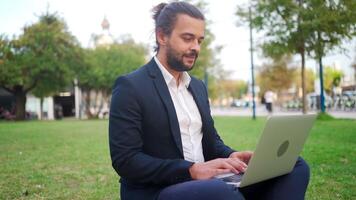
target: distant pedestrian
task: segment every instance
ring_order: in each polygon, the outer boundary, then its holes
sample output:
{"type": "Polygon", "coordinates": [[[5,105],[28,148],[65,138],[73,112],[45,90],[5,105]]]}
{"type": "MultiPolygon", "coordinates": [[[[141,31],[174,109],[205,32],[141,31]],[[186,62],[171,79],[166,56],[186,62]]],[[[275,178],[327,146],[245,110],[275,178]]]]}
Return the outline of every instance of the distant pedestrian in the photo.
{"type": "Polygon", "coordinates": [[[266,92],[264,96],[265,102],[265,103],[267,111],[271,114],[273,111],[273,102],[275,98],[275,94],[271,91],[270,90],[266,91],[266,92]]]}

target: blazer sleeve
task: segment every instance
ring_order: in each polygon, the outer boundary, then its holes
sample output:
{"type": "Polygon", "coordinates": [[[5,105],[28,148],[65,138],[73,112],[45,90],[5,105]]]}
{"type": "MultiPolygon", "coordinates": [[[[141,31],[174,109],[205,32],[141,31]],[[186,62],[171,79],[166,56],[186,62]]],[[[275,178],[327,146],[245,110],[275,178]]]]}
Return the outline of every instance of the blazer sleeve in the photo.
{"type": "Polygon", "coordinates": [[[207,100],[209,115],[209,121],[211,122],[212,132],[212,137],[214,141],[214,158],[225,158],[229,157],[230,154],[236,151],[236,150],[231,149],[229,146],[225,145],[223,141],[216,130],[214,125],[214,121],[211,115],[210,103],[208,97],[208,93],[207,88],[203,82],[200,83],[202,83],[204,88],[205,94],[207,100]]]}
{"type": "Polygon", "coordinates": [[[134,86],[127,77],[124,76],[117,79],[113,90],[111,103],[109,123],[109,142],[112,165],[116,172],[122,177],[128,180],[140,183],[159,184],[173,184],[189,180],[192,180],[188,169],[194,164],[183,159],[162,159],[150,156],[143,152],[143,143],[142,136],[143,132],[142,127],[142,112],[139,95],[139,91],[134,86]]]}

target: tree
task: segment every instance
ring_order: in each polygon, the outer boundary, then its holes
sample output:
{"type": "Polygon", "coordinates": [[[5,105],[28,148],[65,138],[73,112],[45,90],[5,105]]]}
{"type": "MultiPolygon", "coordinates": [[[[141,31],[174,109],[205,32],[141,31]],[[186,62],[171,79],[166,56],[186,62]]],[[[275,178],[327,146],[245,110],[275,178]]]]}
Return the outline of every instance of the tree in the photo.
{"type": "MultiPolygon", "coordinates": [[[[316,76],[313,70],[309,68],[306,68],[305,71],[305,90],[306,94],[314,92],[314,87],[315,89],[314,83],[315,85],[315,80],[316,76]]],[[[297,68],[293,76],[293,82],[295,85],[297,93],[298,92],[302,89],[301,80],[301,75],[300,77],[301,71],[300,67],[298,70],[297,68]]]]}
{"type": "Polygon", "coordinates": [[[247,83],[245,81],[241,80],[224,80],[220,82],[221,89],[220,92],[226,97],[231,97],[235,99],[239,99],[242,98],[243,95],[247,93],[248,87],[247,83]]]}
{"type": "Polygon", "coordinates": [[[44,96],[68,84],[73,78],[73,74],[71,68],[72,64],[78,59],[78,55],[75,50],[78,49],[78,43],[74,36],[71,35],[64,21],[58,17],[56,13],[48,13],[48,12],[39,16],[39,21],[23,28],[23,33],[17,38],[10,40],[3,40],[3,44],[7,47],[1,49],[2,62],[0,68],[2,76],[0,78],[0,86],[4,88],[15,96],[16,100],[16,119],[21,120],[25,119],[25,114],[26,94],[37,87],[36,94],[44,96]]]}
{"type": "MultiPolygon", "coordinates": [[[[303,0],[299,0],[296,2],[292,0],[276,0],[264,1],[252,0],[251,9],[253,14],[251,18],[251,26],[260,31],[265,31],[265,40],[262,46],[263,51],[266,56],[278,58],[286,54],[291,54],[298,53],[301,57],[301,70],[303,97],[303,112],[306,113],[306,100],[304,80],[305,78],[305,53],[306,55],[305,44],[306,32],[304,29],[303,12],[303,0]]],[[[236,14],[245,22],[249,21],[247,8],[238,7],[236,14]]]]}
{"type": "Polygon", "coordinates": [[[85,99],[86,113],[89,118],[97,118],[103,106],[104,101],[108,102],[112,87],[116,78],[121,75],[128,73],[138,68],[144,64],[147,50],[142,44],[136,44],[132,39],[121,43],[116,43],[111,45],[98,47],[94,49],[85,49],[85,61],[86,65],[78,71],[79,85],[85,95],[85,99]],[[97,103],[98,95],[102,95],[100,103],[97,103]],[[94,101],[92,101],[91,94],[94,94],[94,101]],[[91,111],[90,107],[94,108],[94,112],[91,111]]]}
{"type": "Polygon", "coordinates": [[[339,86],[342,78],[343,76],[343,72],[340,70],[336,69],[332,67],[327,66],[326,68],[325,66],[325,70],[323,75],[324,77],[325,86],[325,90],[328,94],[333,96],[333,90],[334,88],[339,86]]]}
{"type": "Polygon", "coordinates": [[[220,86],[221,81],[224,81],[228,75],[228,71],[224,70],[221,65],[215,65],[215,66],[209,69],[208,71],[209,75],[207,77],[208,87],[209,98],[213,100],[221,97],[221,84],[220,86]]]}
{"type": "Polygon", "coordinates": [[[289,89],[292,85],[295,80],[294,77],[296,70],[294,66],[288,66],[291,61],[291,57],[289,56],[285,56],[278,59],[272,60],[272,62],[263,64],[259,70],[259,72],[257,76],[257,82],[260,87],[260,93],[263,94],[267,91],[270,90],[276,91],[277,93],[278,94],[285,90],[289,89]]]}
{"type": "MultiPolygon", "coordinates": [[[[301,69],[294,66],[290,64],[292,61],[290,56],[285,56],[278,59],[272,60],[272,62],[263,64],[260,68],[257,77],[257,82],[260,87],[260,94],[263,95],[266,91],[271,90],[277,92],[278,96],[288,90],[292,88],[295,92],[293,97],[298,99],[299,93],[302,87],[301,83],[301,69]]],[[[306,68],[305,71],[305,92],[310,93],[314,91],[315,74],[312,69],[306,68]]]]}
{"type": "MultiPolygon", "coordinates": [[[[273,0],[265,1],[253,0],[251,6],[253,10],[252,25],[259,31],[265,31],[265,40],[262,46],[264,54],[268,56],[277,57],[287,53],[298,54],[301,56],[301,69],[303,101],[303,112],[306,112],[305,65],[305,56],[313,52],[324,56],[326,51],[320,51],[321,49],[325,50],[339,44],[338,40],[342,40],[350,34],[354,36],[355,24],[355,2],[351,1],[331,1],[333,0],[325,1],[283,0],[273,0]]],[[[247,19],[247,8],[239,7],[236,14],[246,21],[247,19]]]]}
{"type": "MultiPolygon", "coordinates": [[[[212,47],[212,44],[215,38],[214,34],[211,31],[209,25],[212,23],[207,19],[205,19],[206,26],[205,31],[205,35],[204,40],[201,46],[199,57],[196,62],[194,68],[190,73],[192,75],[202,80],[207,77],[208,81],[208,89],[210,97],[215,97],[217,92],[218,91],[214,91],[219,87],[214,84],[218,84],[219,76],[226,73],[215,74],[219,71],[223,70],[221,66],[220,61],[216,56],[220,53],[223,47],[221,46],[212,47]]],[[[191,3],[198,7],[203,13],[207,13],[207,3],[202,0],[185,0],[191,3]]]]}
{"type": "MultiPolygon", "coordinates": [[[[312,24],[310,34],[307,38],[307,51],[319,64],[321,95],[321,111],[325,113],[324,100],[324,95],[323,68],[322,59],[327,53],[340,46],[345,39],[351,40],[356,34],[355,30],[356,28],[356,1],[334,1],[315,0],[313,1],[306,1],[306,7],[307,11],[304,19],[312,24]]],[[[331,88],[326,89],[330,90],[331,88]]]]}

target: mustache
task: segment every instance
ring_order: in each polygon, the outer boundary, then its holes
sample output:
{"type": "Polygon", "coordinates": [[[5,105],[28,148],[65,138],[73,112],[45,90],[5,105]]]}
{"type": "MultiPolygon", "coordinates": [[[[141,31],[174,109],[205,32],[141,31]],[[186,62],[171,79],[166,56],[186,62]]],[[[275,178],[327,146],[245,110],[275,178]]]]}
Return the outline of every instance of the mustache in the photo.
{"type": "Polygon", "coordinates": [[[198,53],[194,50],[193,50],[183,55],[189,57],[193,57],[197,58],[198,57],[198,53]]]}

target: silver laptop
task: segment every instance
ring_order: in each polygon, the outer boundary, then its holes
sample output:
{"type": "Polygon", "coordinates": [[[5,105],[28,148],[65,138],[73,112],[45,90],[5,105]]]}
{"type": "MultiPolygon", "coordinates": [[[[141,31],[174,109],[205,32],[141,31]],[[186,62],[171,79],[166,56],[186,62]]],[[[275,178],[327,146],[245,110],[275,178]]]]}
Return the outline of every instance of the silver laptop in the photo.
{"type": "Polygon", "coordinates": [[[306,115],[280,116],[273,116],[268,118],[262,134],[252,157],[249,162],[247,169],[244,174],[237,174],[229,173],[216,176],[215,178],[219,178],[229,184],[233,184],[237,187],[243,187],[282,175],[286,174],[292,171],[299,155],[302,150],[303,146],[316,118],[316,114],[310,114],[306,115]]]}

